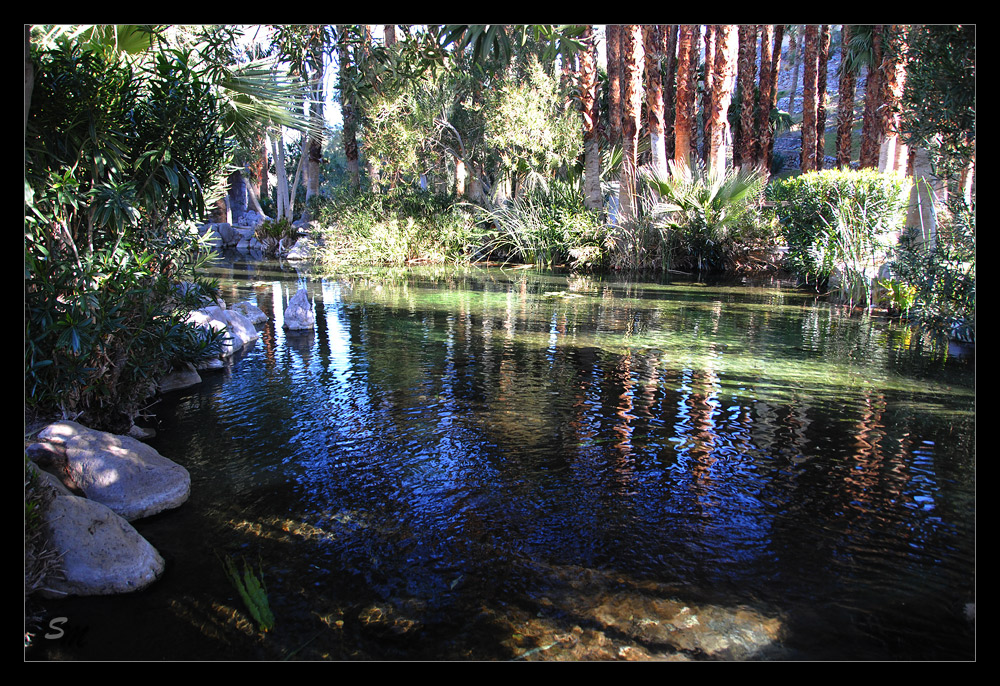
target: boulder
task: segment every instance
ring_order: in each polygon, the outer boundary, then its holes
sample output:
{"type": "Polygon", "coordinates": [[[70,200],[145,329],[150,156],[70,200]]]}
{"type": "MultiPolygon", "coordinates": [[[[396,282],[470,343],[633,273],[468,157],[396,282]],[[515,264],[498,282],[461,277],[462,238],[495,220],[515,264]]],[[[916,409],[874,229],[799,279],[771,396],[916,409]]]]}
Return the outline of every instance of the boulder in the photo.
{"type": "Polygon", "coordinates": [[[251,321],[237,311],[231,310],[225,310],[217,306],[212,306],[193,311],[188,316],[187,321],[194,323],[204,328],[218,331],[225,327],[228,333],[220,358],[227,358],[246,347],[257,339],[259,335],[251,321]]]}
{"type": "Polygon", "coordinates": [[[265,313],[256,306],[250,303],[244,302],[238,302],[233,305],[231,310],[239,313],[249,320],[253,325],[267,321],[268,317],[265,313]]]}
{"type": "Polygon", "coordinates": [[[159,380],[159,392],[164,393],[187,388],[201,383],[202,379],[193,364],[185,362],[181,367],[169,373],[159,380]]]}
{"type": "Polygon", "coordinates": [[[315,327],[315,312],[314,312],[306,290],[301,288],[291,299],[284,313],[284,319],[283,328],[294,331],[311,330],[315,327]]]}
{"type": "Polygon", "coordinates": [[[60,495],[52,500],[45,515],[51,543],[61,557],[61,578],[47,578],[45,587],[38,592],[48,597],[62,597],[68,595],[105,595],[142,590],[161,576],[165,565],[163,558],[128,522],[100,503],[73,495],[60,495]]]}
{"type": "Polygon", "coordinates": [[[61,421],[48,426],[39,433],[39,439],[65,455],[65,468],[56,472],[70,488],[81,491],[88,498],[104,505],[127,520],[133,520],[180,506],[190,495],[190,475],[184,467],[162,456],[153,448],[133,438],[92,430],[72,421],[61,421]]]}

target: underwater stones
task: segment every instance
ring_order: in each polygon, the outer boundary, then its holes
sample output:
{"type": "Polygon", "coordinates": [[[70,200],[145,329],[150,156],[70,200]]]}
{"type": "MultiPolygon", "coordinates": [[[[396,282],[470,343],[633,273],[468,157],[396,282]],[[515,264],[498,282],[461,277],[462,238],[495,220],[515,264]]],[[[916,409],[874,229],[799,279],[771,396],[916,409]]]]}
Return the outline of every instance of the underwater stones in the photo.
{"type": "Polygon", "coordinates": [[[48,426],[38,436],[66,456],[62,475],[68,486],[83,492],[86,497],[104,505],[126,520],[133,520],[179,506],[188,499],[190,491],[190,476],[184,467],[160,455],[155,449],[133,438],[92,430],[70,421],[61,421],[48,426]]]}
{"type": "Polygon", "coordinates": [[[300,289],[291,299],[284,313],[284,328],[293,331],[312,330],[315,325],[315,314],[305,289],[300,289]]]}
{"type": "Polygon", "coordinates": [[[60,495],[52,500],[45,514],[45,519],[50,535],[50,542],[61,558],[61,573],[54,578],[47,578],[41,594],[51,598],[69,595],[106,595],[141,590],[159,578],[165,567],[164,558],[130,524],[107,507],[95,501],[71,495],[60,495]]]}

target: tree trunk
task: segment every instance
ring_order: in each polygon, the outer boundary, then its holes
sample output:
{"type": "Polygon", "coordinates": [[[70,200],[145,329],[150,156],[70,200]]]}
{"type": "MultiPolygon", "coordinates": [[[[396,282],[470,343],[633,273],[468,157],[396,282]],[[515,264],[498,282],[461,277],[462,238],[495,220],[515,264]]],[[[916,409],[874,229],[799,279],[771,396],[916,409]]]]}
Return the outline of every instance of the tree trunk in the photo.
{"type": "Polygon", "coordinates": [[[756,109],[755,95],[757,36],[757,25],[740,25],[738,29],[739,39],[739,50],[737,67],[738,79],[738,90],[740,106],[739,128],[734,143],[734,165],[740,167],[751,164],[756,138],[754,127],[754,116],[756,109]]]}
{"type": "Polygon", "coordinates": [[[817,65],[818,70],[817,77],[817,104],[816,127],[817,144],[816,153],[816,169],[821,171],[824,167],[826,152],[825,146],[826,132],[827,77],[831,38],[829,25],[821,25],[819,37],[817,65]]]}
{"type": "Polygon", "coordinates": [[[883,25],[873,25],[872,30],[872,65],[868,71],[865,87],[865,106],[862,125],[862,139],[859,166],[863,168],[877,168],[880,147],[882,136],[880,111],[881,101],[882,59],[883,61],[882,41],[883,25]]]}
{"type": "Polygon", "coordinates": [[[340,24],[338,31],[340,42],[339,48],[340,58],[340,85],[344,148],[347,161],[347,175],[350,188],[356,191],[360,189],[359,158],[356,130],[357,126],[353,97],[346,85],[349,75],[349,67],[351,59],[350,51],[345,33],[346,26],[340,24]]]}
{"type": "Polygon", "coordinates": [[[803,78],[802,97],[801,148],[800,168],[803,174],[816,170],[816,154],[817,74],[818,25],[805,25],[804,29],[803,78]]]}
{"type": "Polygon", "coordinates": [[[760,71],[758,91],[757,122],[756,120],[757,135],[753,142],[752,157],[754,165],[764,171],[768,171],[767,152],[772,135],[770,117],[772,107],[771,103],[774,84],[772,66],[772,42],[774,38],[774,25],[761,25],[760,52],[760,71]]]}
{"type": "Polygon", "coordinates": [[[663,56],[663,42],[666,26],[660,25],[642,25],[642,37],[645,56],[646,98],[653,172],[659,177],[665,176],[667,171],[665,138],[663,90],[661,80],[660,62],[663,56]]]}
{"type": "MultiPolygon", "coordinates": [[[[775,27],[773,47],[772,52],[772,82],[771,109],[776,111],[778,100],[778,85],[781,66],[782,50],[785,27],[784,25],[776,25],[775,27]]],[[[769,133],[766,150],[763,162],[764,168],[769,171],[770,169],[773,157],[773,150],[776,133],[773,129],[769,129],[769,133]]]]}
{"type": "Polygon", "coordinates": [[[791,91],[789,95],[789,115],[794,119],[795,107],[795,96],[798,90],[798,84],[800,67],[802,60],[804,37],[801,27],[793,37],[791,43],[791,53],[790,57],[793,67],[793,74],[792,78],[791,91]]]}
{"type": "MultiPolygon", "coordinates": [[[[306,172],[307,181],[306,188],[306,206],[303,213],[303,218],[309,220],[309,204],[311,199],[320,194],[320,168],[322,160],[323,144],[321,134],[315,131],[309,135],[306,148],[308,158],[306,172]]],[[[312,76],[312,82],[310,90],[310,119],[316,122],[323,122],[323,71],[321,66],[312,76]]],[[[322,125],[316,125],[317,130],[322,125]]]]}
{"type": "Polygon", "coordinates": [[[905,25],[886,25],[883,34],[883,62],[881,86],[881,129],[882,137],[880,143],[879,168],[880,172],[905,171],[906,147],[902,142],[899,133],[900,120],[899,113],[906,77],[905,55],[907,43],[907,33],[905,25]]]}
{"type": "Polygon", "coordinates": [[[594,34],[591,26],[587,26],[583,38],[585,48],[580,55],[580,90],[583,131],[585,168],[584,173],[585,207],[590,210],[600,211],[604,205],[600,184],[600,170],[599,119],[597,89],[597,68],[593,40],[594,34]]]}
{"type": "Polygon", "coordinates": [[[710,167],[721,171],[725,169],[729,133],[728,112],[732,99],[735,64],[735,44],[736,32],[733,25],[716,25],[715,53],[712,68],[713,73],[712,82],[713,91],[712,100],[712,109],[708,118],[711,120],[711,139],[708,159],[710,167]]]}
{"type": "MultiPolygon", "coordinates": [[[[713,61],[716,51],[717,25],[706,25],[704,32],[704,58],[703,81],[701,109],[702,113],[702,160],[707,163],[711,160],[713,116],[714,106],[712,101],[715,94],[713,86],[715,77],[713,61]]],[[[697,61],[694,66],[697,72],[697,61]]]]}
{"type": "Polygon", "coordinates": [[[841,62],[841,70],[838,91],[837,161],[837,167],[841,169],[849,169],[852,155],[852,136],[854,125],[854,105],[856,85],[856,75],[854,71],[847,68],[845,57],[847,53],[850,40],[850,25],[842,25],[841,62]]]}
{"type": "Polygon", "coordinates": [[[642,42],[641,27],[637,25],[623,25],[620,36],[622,57],[622,128],[623,162],[620,177],[620,192],[622,213],[626,221],[633,219],[637,212],[638,145],[642,102],[642,42]]]}
{"type": "Polygon", "coordinates": [[[678,25],[668,25],[665,40],[665,58],[664,67],[661,72],[661,79],[663,90],[665,150],[666,159],[673,159],[674,151],[674,135],[676,91],[677,45],[678,25]]]}
{"type": "Polygon", "coordinates": [[[674,161],[679,165],[685,165],[691,162],[694,102],[695,94],[691,47],[695,37],[695,25],[681,25],[678,32],[677,55],[676,90],[675,125],[674,130],[675,144],[674,161]]]}
{"type": "Polygon", "coordinates": [[[608,81],[609,133],[609,144],[614,147],[621,144],[622,131],[621,108],[622,77],[621,48],[621,25],[606,25],[606,48],[608,81]]]}

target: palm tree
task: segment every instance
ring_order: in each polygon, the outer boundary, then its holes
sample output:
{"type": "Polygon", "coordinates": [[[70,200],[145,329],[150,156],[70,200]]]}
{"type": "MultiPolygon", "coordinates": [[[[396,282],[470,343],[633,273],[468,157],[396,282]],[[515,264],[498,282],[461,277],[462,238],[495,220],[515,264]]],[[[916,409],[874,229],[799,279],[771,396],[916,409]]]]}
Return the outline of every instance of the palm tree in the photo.
{"type": "Polygon", "coordinates": [[[906,80],[906,69],[907,27],[903,25],[886,25],[883,40],[883,61],[881,86],[882,90],[881,123],[880,129],[882,135],[879,154],[879,172],[897,171],[905,171],[906,161],[906,146],[902,144],[899,133],[900,119],[899,111],[906,80]]]}
{"type": "Polygon", "coordinates": [[[865,87],[865,105],[862,123],[862,139],[859,166],[863,168],[877,168],[879,151],[881,142],[881,119],[879,115],[881,104],[882,88],[881,83],[883,76],[882,64],[883,56],[882,43],[883,25],[869,25],[854,32],[854,51],[864,53],[868,69],[865,87]]]}
{"type": "MultiPolygon", "coordinates": [[[[774,25],[760,25],[760,61],[761,65],[758,89],[759,93],[756,120],[757,135],[753,142],[751,156],[756,166],[764,170],[769,169],[768,152],[772,135],[770,116],[775,89],[775,84],[772,54],[772,43],[774,39],[774,25]]],[[[776,48],[780,59],[780,45],[776,48]]]]}
{"type": "Polygon", "coordinates": [[[696,91],[694,79],[695,66],[692,62],[692,45],[695,40],[697,25],[681,25],[678,32],[677,51],[676,96],[674,136],[674,161],[679,164],[688,164],[692,151],[692,137],[694,126],[694,116],[696,91]]]}
{"type": "Polygon", "coordinates": [[[841,57],[838,93],[837,162],[837,168],[846,169],[850,167],[852,148],[851,138],[854,125],[854,104],[857,73],[853,66],[848,64],[848,59],[851,30],[851,25],[842,25],[841,34],[841,57]]]}
{"type": "Polygon", "coordinates": [[[633,218],[636,213],[636,187],[638,164],[638,149],[642,95],[642,61],[641,57],[642,43],[641,27],[637,25],[622,25],[620,35],[622,66],[622,136],[623,158],[620,180],[620,192],[622,212],[625,218],[633,218]]]}
{"type": "Polygon", "coordinates": [[[602,210],[603,203],[600,182],[600,138],[597,87],[597,64],[595,51],[593,27],[588,24],[582,38],[588,48],[581,52],[579,69],[581,110],[583,121],[585,205],[589,210],[602,210]]]}
{"type": "Polygon", "coordinates": [[[817,103],[816,126],[816,168],[821,171],[824,167],[825,153],[826,110],[827,96],[827,76],[831,37],[830,36],[830,25],[821,25],[820,29],[817,62],[817,103]]]}
{"type": "Polygon", "coordinates": [[[652,157],[652,167],[663,174],[667,168],[664,117],[664,103],[660,64],[665,54],[666,25],[642,25],[643,46],[645,54],[646,96],[650,142],[652,157]]]}
{"type": "Polygon", "coordinates": [[[714,58],[712,67],[712,109],[707,118],[711,121],[710,129],[711,133],[710,148],[708,155],[710,167],[726,168],[726,141],[729,129],[728,120],[728,111],[732,98],[735,63],[734,52],[736,33],[733,25],[716,25],[715,30],[716,37],[714,58]]]}
{"type": "Polygon", "coordinates": [[[357,138],[357,113],[355,107],[355,97],[351,83],[352,58],[349,37],[349,28],[345,25],[338,25],[337,29],[340,64],[340,94],[343,129],[344,148],[347,161],[347,172],[349,187],[356,191],[360,189],[359,152],[357,138]]]}
{"type": "Polygon", "coordinates": [[[750,163],[756,138],[754,128],[755,100],[754,96],[756,73],[756,50],[758,29],[757,25],[740,25],[738,29],[739,41],[739,49],[737,67],[737,84],[740,112],[738,131],[734,144],[733,158],[735,166],[743,166],[750,163]]]}
{"type": "Polygon", "coordinates": [[[816,170],[816,154],[817,142],[816,127],[817,103],[818,25],[806,25],[804,31],[803,84],[802,90],[803,94],[801,133],[802,137],[800,170],[804,173],[816,170]]]}

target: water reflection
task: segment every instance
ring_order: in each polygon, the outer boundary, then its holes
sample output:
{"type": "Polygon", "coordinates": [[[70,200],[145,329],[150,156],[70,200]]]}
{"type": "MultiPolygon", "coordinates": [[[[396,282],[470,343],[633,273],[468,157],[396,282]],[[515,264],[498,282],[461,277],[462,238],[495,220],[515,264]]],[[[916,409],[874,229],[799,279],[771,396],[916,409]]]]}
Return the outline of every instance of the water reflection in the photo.
{"type": "Polygon", "coordinates": [[[368,600],[419,615],[421,643],[394,654],[365,632],[365,656],[515,657],[540,648],[545,630],[576,642],[594,627],[648,656],[719,656],[678,628],[695,606],[734,636],[746,628],[705,608],[753,606],[761,641],[804,657],[971,658],[974,630],[960,615],[974,597],[974,394],[971,362],[927,354],[890,323],[851,317],[791,290],[676,283],[639,283],[516,271],[468,271],[306,279],[259,271],[228,282],[227,300],[250,300],[271,316],[256,347],[231,375],[180,401],[157,446],[164,454],[184,457],[203,502],[208,530],[222,549],[253,543],[283,574],[272,590],[279,615],[293,613],[292,595],[304,593],[308,605],[345,607],[368,600]],[[304,286],[318,314],[315,333],[290,335],[280,325],[288,299],[304,286]],[[509,638],[538,631],[538,646],[509,638]],[[675,618],[655,616],[669,599],[675,618]],[[460,641],[461,625],[483,629],[460,641]]]}

